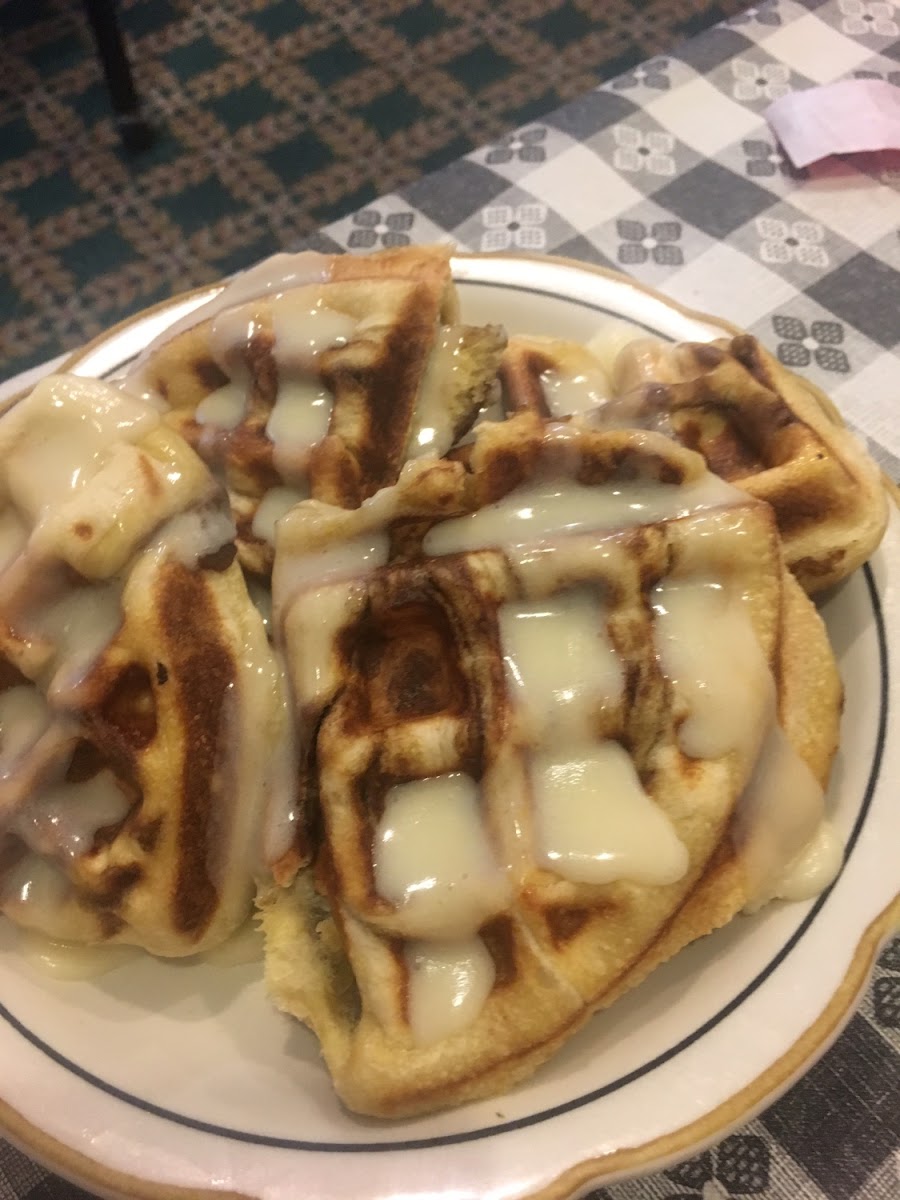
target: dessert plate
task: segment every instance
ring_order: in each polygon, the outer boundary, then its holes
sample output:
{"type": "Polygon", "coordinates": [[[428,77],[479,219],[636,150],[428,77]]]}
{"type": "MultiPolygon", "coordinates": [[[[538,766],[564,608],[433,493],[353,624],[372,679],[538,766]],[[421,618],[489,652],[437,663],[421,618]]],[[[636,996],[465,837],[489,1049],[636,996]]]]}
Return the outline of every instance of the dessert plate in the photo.
{"type": "MultiPolygon", "coordinates": [[[[694,944],[575,1036],[533,1079],[508,1095],[423,1119],[391,1123],[352,1116],[335,1100],[312,1034],[270,1007],[249,936],[249,961],[162,962],[135,955],[100,977],[70,980],[49,973],[24,952],[10,924],[0,923],[0,1131],[47,1166],[104,1195],[134,1197],[214,1195],[286,1200],[301,1192],[327,1200],[382,1200],[397,1196],[565,1200],[603,1182],[660,1168],[719,1138],[778,1096],[835,1039],[866,983],[877,950],[900,916],[896,847],[900,838],[900,812],[889,784],[900,774],[900,738],[890,712],[890,680],[900,678],[900,521],[895,511],[883,545],[870,564],[821,602],[847,690],[841,746],[829,795],[830,816],[847,843],[846,864],[834,886],[812,902],[773,905],[694,944]]],[[[466,320],[503,323],[510,331],[586,340],[613,317],[674,340],[707,340],[733,331],[725,322],[688,311],[623,277],[552,257],[460,256],[453,262],[466,320]]],[[[216,293],[215,286],[165,303],[111,331],[72,358],[67,367],[85,375],[114,375],[162,330],[216,293]]]]}

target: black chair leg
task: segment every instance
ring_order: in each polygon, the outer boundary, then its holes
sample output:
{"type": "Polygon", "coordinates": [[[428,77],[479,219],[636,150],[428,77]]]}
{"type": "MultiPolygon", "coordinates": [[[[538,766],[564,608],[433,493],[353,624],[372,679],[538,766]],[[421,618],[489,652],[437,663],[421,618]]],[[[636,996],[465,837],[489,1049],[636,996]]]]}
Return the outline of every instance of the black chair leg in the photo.
{"type": "Polygon", "coordinates": [[[83,0],[98,51],[122,142],[128,150],[138,151],[151,146],[155,136],[154,130],[143,114],[118,21],[114,0],[83,0]]]}

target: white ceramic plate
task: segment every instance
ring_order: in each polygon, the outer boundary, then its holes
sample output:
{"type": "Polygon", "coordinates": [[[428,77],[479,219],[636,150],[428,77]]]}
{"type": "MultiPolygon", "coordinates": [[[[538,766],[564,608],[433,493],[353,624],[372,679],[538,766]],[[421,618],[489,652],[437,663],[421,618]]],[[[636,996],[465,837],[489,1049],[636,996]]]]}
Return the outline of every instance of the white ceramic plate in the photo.
{"type": "MultiPolygon", "coordinates": [[[[900,810],[891,786],[900,774],[900,739],[889,712],[889,677],[900,678],[900,524],[895,513],[886,541],[872,562],[828,598],[823,607],[847,689],[842,745],[830,794],[831,815],[848,843],[845,870],[830,890],[813,902],[772,906],[691,946],[575,1037],[530,1082],[504,1097],[424,1119],[392,1124],[353,1117],[336,1103],[312,1035],[269,1007],[256,964],[231,967],[137,960],[91,982],[57,982],[21,958],[12,928],[0,927],[0,1129],[47,1165],[104,1194],[157,1197],[208,1191],[279,1200],[301,1195],[336,1200],[421,1196],[463,1198],[569,1197],[595,1183],[661,1167],[723,1134],[777,1095],[822,1052],[846,1020],[896,912],[900,810]]],[[[621,278],[560,260],[463,256],[454,262],[465,314],[472,321],[500,321],[511,330],[587,339],[610,315],[628,318],[667,338],[705,340],[722,334],[723,323],[691,313],[621,278]]],[[[159,331],[216,291],[206,288],[126,323],[78,355],[73,368],[84,374],[113,373],[159,331]]]]}

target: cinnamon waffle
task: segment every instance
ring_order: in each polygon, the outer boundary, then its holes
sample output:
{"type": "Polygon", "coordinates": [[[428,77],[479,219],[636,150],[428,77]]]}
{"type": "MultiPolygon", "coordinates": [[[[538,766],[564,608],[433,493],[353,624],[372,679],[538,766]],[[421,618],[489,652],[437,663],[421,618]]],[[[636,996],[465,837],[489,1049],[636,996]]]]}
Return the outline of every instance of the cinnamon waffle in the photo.
{"type": "Polygon", "coordinates": [[[297,500],[310,496],[350,508],[396,479],[405,460],[423,455],[443,454],[491,397],[505,337],[498,328],[462,325],[449,267],[449,251],[437,247],[390,250],[367,256],[280,255],[239,279],[143,355],[127,385],[169,407],[168,420],[226,480],[237,525],[240,560],[249,570],[265,575],[271,571],[275,521],[297,500]]]}
{"type": "Polygon", "coordinates": [[[50,380],[0,418],[0,913],[60,940],[133,943],[161,955],[188,955],[221,941],[245,918],[255,888],[266,936],[266,978],[275,1003],[313,1028],[341,1098],[360,1113],[413,1115],[502,1091],[532,1071],[581,1025],[687,943],[774,896],[811,895],[834,876],[841,851],[823,819],[823,791],[837,739],[841,687],[821,621],[784,563],[810,591],[843,575],[874,547],[883,513],[873,474],[822,400],[743,337],[705,347],[639,344],[623,331],[593,347],[517,337],[461,324],[445,250],[405,250],[368,257],[281,256],[238,279],[147,348],[120,389],[72,377],[50,380]]]}
{"type": "MultiPolygon", "coordinates": [[[[420,1113],[501,1091],[531,1072],[590,1016],[691,940],[728,921],[739,909],[796,887],[783,874],[789,860],[804,853],[822,818],[822,789],[836,744],[841,689],[823,625],[786,570],[771,509],[707,472],[701,457],[652,431],[596,431],[527,414],[478,427],[471,443],[447,459],[407,464],[397,483],[350,511],[310,499],[280,521],[273,583],[276,635],[283,643],[300,736],[302,853],[272,865],[280,884],[261,893],[268,986],[277,1004],[313,1027],[341,1099],[356,1111],[392,1116],[420,1113]]],[[[837,860],[820,846],[810,860],[822,883],[837,860]]]]}
{"type": "Polygon", "coordinates": [[[748,334],[713,342],[672,345],[650,338],[626,339],[618,328],[609,339],[601,334],[588,348],[552,339],[512,338],[501,368],[506,409],[510,411],[531,411],[554,417],[657,427],[703,455],[711,470],[753,496],[768,502],[775,511],[788,565],[808,593],[819,591],[841,580],[864,562],[880,542],[887,520],[887,498],[877,470],[820,391],[783,367],[748,334]]]}
{"type": "Polygon", "coordinates": [[[230,934],[251,910],[256,842],[264,801],[282,785],[270,763],[272,745],[286,739],[285,713],[277,704],[279,677],[261,619],[251,604],[234,554],[233,527],[225,495],[191,448],[146,405],[101,382],[62,376],[48,378],[0,419],[0,910],[17,923],[60,940],[137,944],[159,955],[185,955],[207,948],[230,934]]]}

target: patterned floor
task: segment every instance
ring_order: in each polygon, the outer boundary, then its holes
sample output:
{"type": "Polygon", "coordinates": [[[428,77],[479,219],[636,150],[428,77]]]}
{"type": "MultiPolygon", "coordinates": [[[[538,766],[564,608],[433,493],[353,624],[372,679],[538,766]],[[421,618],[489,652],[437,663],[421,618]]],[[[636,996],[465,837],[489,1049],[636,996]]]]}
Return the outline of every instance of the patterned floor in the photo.
{"type": "Polygon", "coordinates": [[[120,148],[81,6],[76,0],[0,0],[0,377],[84,342],[124,316],[182,289],[212,280],[301,239],[322,225],[526,122],[747,5],[745,0],[339,0],[119,0],[139,86],[160,136],[152,150],[132,158],[120,148]]]}

